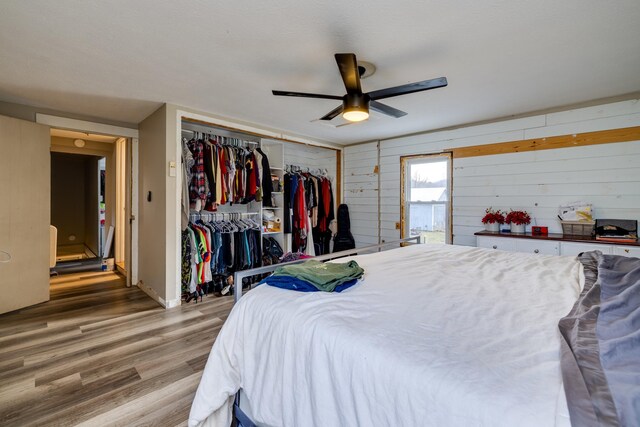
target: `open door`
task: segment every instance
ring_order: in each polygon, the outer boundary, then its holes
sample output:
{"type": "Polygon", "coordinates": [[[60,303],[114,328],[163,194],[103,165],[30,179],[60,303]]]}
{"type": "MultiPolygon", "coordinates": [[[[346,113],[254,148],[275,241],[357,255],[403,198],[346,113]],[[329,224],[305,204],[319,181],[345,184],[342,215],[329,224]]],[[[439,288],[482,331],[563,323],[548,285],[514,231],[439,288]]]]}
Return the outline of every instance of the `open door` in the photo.
{"type": "Polygon", "coordinates": [[[49,300],[50,196],[50,144],[49,127],[0,115],[0,294],[0,314],[49,300]]]}
{"type": "Polygon", "coordinates": [[[115,264],[120,272],[127,276],[128,266],[125,259],[126,249],[126,229],[125,225],[127,221],[127,209],[126,202],[127,198],[126,175],[127,171],[126,164],[126,138],[118,138],[115,143],[116,178],[115,225],[115,249],[114,254],[115,260],[115,264]]]}
{"type": "Polygon", "coordinates": [[[137,178],[138,162],[138,138],[129,138],[126,145],[125,154],[125,213],[124,219],[125,221],[125,244],[124,248],[125,256],[125,264],[127,271],[126,279],[127,286],[137,285],[138,281],[138,224],[136,219],[138,214],[138,182],[137,178]]]}

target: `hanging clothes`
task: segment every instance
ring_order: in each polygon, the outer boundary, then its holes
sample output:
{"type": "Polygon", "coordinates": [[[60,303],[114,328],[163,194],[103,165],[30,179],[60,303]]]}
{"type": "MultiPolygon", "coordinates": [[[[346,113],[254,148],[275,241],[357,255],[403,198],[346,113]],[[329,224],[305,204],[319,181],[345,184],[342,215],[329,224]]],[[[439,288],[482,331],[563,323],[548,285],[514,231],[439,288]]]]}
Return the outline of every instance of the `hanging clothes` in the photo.
{"type": "Polygon", "coordinates": [[[181,269],[181,279],[183,296],[189,300],[213,291],[220,291],[228,283],[227,279],[236,271],[249,269],[258,267],[262,265],[262,251],[260,245],[261,230],[260,225],[251,219],[239,219],[207,222],[200,220],[190,222],[182,234],[181,269]]]}
{"type": "MultiPolygon", "coordinates": [[[[258,148],[253,149],[254,142],[212,135],[199,136],[190,140],[183,139],[182,157],[184,186],[183,191],[183,217],[188,217],[188,210],[216,212],[219,206],[234,203],[243,204],[263,200],[266,206],[271,206],[272,187],[268,156],[258,148]]],[[[188,222],[183,221],[183,230],[188,222]]]]}
{"type": "Polygon", "coordinates": [[[262,157],[261,161],[262,165],[262,180],[261,184],[262,188],[262,198],[263,206],[268,207],[273,207],[272,199],[273,185],[271,178],[269,159],[268,158],[259,146],[256,150],[262,157]]]}
{"type": "Polygon", "coordinates": [[[192,169],[195,162],[192,154],[187,145],[187,139],[182,139],[182,174],[181,211],[181,220],[182,230],[185,230],[189,222],[190,200],[190,187],[192,179],[192,169]]]}
{"type": "Polygon", "coordinates": [[[200,210],[204,208],[204,203],[207,197],[206,190],[206,182],[204,166],[204,145],[202,140],[194,140],[188,141],[187,146],[191,152],[194,161],[191,170],[191,180],[189,189],[190,193],[190,201],[196,210],[200,210]]]}
{"type": "Polygon", "coordinates": [[[328,179],[324,179],[320,184],[321,190],[319,193],[319,199],[322,209],[318,214],[318,223],[316,229],[316,241],[321,245],[321,254],[326,254],[331,252],[331,246],[332,232],[329,227],[330,223],[334,220],[335,216],[334,211],[334,201],[332,187],[331,183],[328,179]]]}
{"type": "Polygon", "coordinates": [[[285,234],[292,233],[292,207],[290,195],[291,193],[291,177],[289,174],[285,174],[283,178],[283,200],[284,204],[283,209],[283,230],[285,234]]]}
{"type": "Polygon", "coordinates": [[[283,178],[284,196],[283,227],[284,233],[292,233],[292,251],[298,251],[311,255],[318,255],[330,253],[331,233],[328,226],[334,218],[333,192],[330,179],[325,176],[299,172],[288,171],[283,178]]]}
{"type": "Polygon", "coordinates": [[[204,209],[210,211],[215,211],[217,208],[216,193],[217,195],[216,184],[216,166],[218,155],[217,150],[217,146],[206,140],[203,145],[204,147],[204,162],[205,176],[208,182],[208,192],[204,209]]]}

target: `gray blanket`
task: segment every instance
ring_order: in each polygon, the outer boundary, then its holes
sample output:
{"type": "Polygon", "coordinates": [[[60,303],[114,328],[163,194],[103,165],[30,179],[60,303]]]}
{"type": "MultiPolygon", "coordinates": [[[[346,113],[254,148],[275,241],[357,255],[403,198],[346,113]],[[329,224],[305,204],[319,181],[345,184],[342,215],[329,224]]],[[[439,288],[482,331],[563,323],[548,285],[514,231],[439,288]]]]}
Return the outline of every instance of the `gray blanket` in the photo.
{"type": "Polygon", "coordinates": [[[569,314],[560,321],[559,326],[563,338],[561,363],[563,378],[572,424],[576,426],[635,426],[640,424],[640,259],[609,255],[598,252],[587,252],[578,257],[584,266],[586,282],[581,295],[569,314]]]}

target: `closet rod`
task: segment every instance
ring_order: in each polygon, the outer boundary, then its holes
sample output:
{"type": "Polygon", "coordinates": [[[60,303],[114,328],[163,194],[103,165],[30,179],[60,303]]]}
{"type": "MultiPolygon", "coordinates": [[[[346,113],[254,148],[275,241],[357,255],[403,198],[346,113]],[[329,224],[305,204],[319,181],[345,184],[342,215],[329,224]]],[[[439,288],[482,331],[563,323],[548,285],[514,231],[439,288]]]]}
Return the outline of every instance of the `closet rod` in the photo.
{"type": "Polygon", "coordinates": [[[303,167],[296,165],[291,164],[287,164],[284,169],[288,172],[304,172],[309,173],[313,175],[322,175],[328,178],[330,178],[328,174],[328,169],[324,168],[318,169],[311,169],[308,167],[303,167]]]}
{"type": "MultiPolygon", "coordinates": [[[[231,139],[239,141],[243,143],[250,144],[258,145],[261,143],[254,141],[246,140],[239,138],[235,137],[231,137],[216,135],[217,136],[227,139],[231,139]]],[[[182,129],[182,133],[186,132],[191,134],[194,135],[198,134],[215,135],[215,133],[213,132],[209,132],[197,131],[189,129],[182,129]]]]}
{"type": "Polygon", "coordinates": [[[199,211],[193,211],[188,215],[196,217],[204,217],[202,216],[217,218],[221,217],[223,220],[228,219],[232,219],[239,216],[242,217],[247,217],[251,216],[260,215],[260,212],[229,212],[223,213],[219,212],[199,211]]]}

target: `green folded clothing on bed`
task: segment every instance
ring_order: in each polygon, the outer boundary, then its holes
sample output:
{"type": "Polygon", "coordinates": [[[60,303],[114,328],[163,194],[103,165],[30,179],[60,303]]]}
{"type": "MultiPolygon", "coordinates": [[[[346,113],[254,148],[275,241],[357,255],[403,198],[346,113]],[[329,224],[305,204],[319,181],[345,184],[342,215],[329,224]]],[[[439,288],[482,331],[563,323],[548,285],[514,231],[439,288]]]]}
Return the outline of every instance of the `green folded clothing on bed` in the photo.
{"type": "Polygon", "coordinates": [[[350,261],[346,263],[324,263],[312,260],[297,264],[281,266],[276,269],[272,276],[282,277],[287,276],[292,277],[309,282],[320,290],[328,292],[332,292],[336,287],[353,280],[362,277],[364,270],[358,265],[356,261],[350,261]]]}

